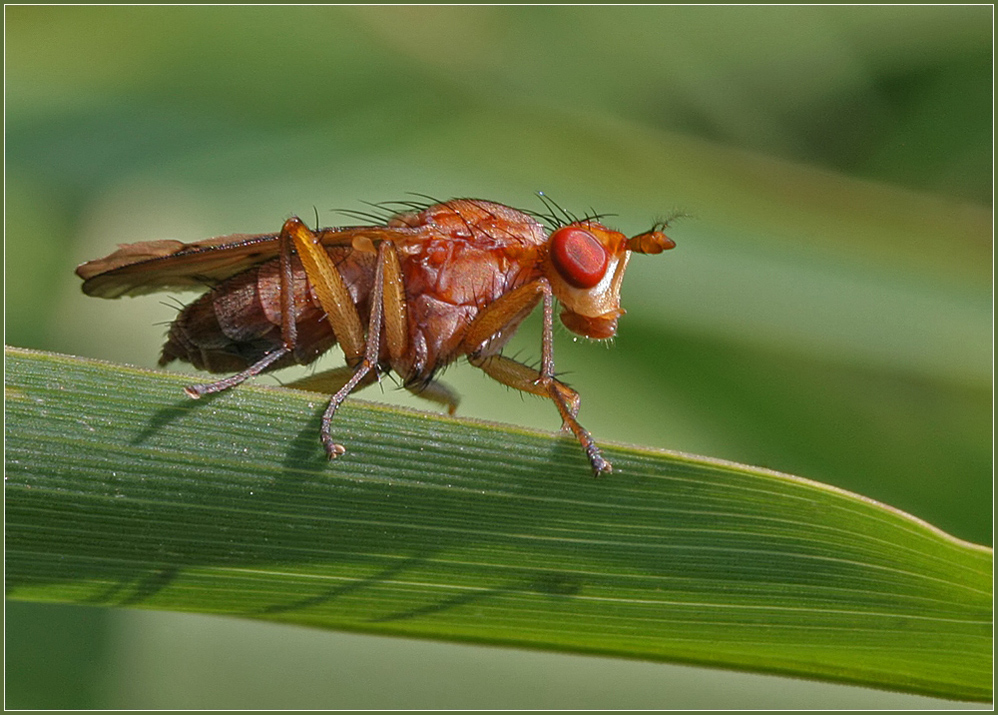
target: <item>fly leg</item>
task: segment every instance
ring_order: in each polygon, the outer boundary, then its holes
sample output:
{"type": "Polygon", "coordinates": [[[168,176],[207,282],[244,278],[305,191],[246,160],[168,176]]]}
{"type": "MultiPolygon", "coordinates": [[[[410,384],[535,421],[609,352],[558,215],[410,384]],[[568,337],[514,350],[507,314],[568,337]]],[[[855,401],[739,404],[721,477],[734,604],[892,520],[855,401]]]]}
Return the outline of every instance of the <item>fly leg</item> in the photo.
{"type": "Polygon", "coordinates": [[[386,241],[380,250],[372,296],[372,306],[366,340],[360,316],[346,284],[318,236],[308,229],[300,219],[292,218],[287,221],[281,233],[290,235],[311,285],[344,353],[347,366],[338,381],[342,380],[347,370],[352,373],[336,390],[322,418],[321,440],[330,459],[343,454],[346,449],[333,441],[331,434],[331,421],[338,407],[351,392],[376,380],[379,353],[383,303],[383,255],[390,251],[394,257],[394,248],[386,241]]]}
{"type": "MultiPolygon", "coordinates": [[[[300,390],[323,393],[331,395],[343,387],[350,380],[355,370],[348,366],[343,366],[310,375],[288,383],[286,387],[300,390]]],[[[450,415],[454,415],[460,401],[458,396],[450,387],[439,381],[433,381],[426,385],[416,385],[404,386],[407,390],[417,397],[436,403],[445,407],[450,415]]],[[[355,386],[355,391],[374,383],[377,378],[376,371],[368,373],[367,377],[355,386]]]]}
{"type": "MultiPolygon", "coordinates": [[[[392,295],[396,300],[401,294],[401,274],[394,248],[389,242],[383,243],[379,253],[368,334],[372,339],[366,339],[360,316],[346,284],[318,236],[295,216],[286,221],[279,236],[280,256],[280,289],[282,345],[242,372],[214,383],[188,387],[185,392],[195,398],[232,387],[264,371],[277,361],[294,350],[297,338],[297,328],[295,320],[291,255],[293,250],[297,253],[310,283],[344,352],[350,375],[347,379],[332,377],[330,381],[341,385],[330,401],[322,421],[322,440],[330,459],[346,451],[343,447],[333,442],[330,432],[330,425],[334,412],[350,392],[375,380],[378,374],[369,375],[378,362],[383,305],[384,255],[394,259],[394,270],[389,270],[397,285],[392,286],[392,295]]],[[[400,343],[398,335],[399,318],[394,314],[389,321],[389,343],[393,350],[403,351],[406,343],[400,343]]],[[[403,302],[402,323],[405,318],[403,302]]],[[[397,300],[392,305],[397,309],[397,300]]]]}
{"type": "Polygon", "coordinates": [[[612,471],[612,466],[602,455],[589,432],[583,428],[576,418],[580,405],[580,397],[576,392],[554,377],[553,342],[553,294],[546,279],[540,279],[505,295],[480,313],[471,324],[461,346],[468,351],[470,362],[501,383],[519,390],[546,397],[553,401],[561,416],[564,428],[571,431],[583,447],[595,476],[612,471]],[[538,300],[542,298],[544,315],[542,343],[542,365],[539,371],[501,355],[482,355],[482,344],[490,337],[514,320],[533,309],[538,300]]]}
{"type": "MultiPolygon", "coordinates": [[[[337,392],[348,382],[355,372],[354,368],[347,366],[342,366],[306,376],[284,385],[292,389],[322,393],[331,395],[337,392]]],[[[369,373],[366,379],[361,381],[356,387],[355,391],[372,384],[377,378],[376,373],[369,373]]]]}
{"type": "Polygon", "coordinates": [[[602,455],[591,435],[578,421],[575,416],[579,408],[580,400],[578,393],[556,379],[504,356],[495,355],[483,357],[469,356],[470,362],[498,381],[516,389],[546,397],[554,402],[563,420],[563,428],[570,429],[582,446],[592,467],[594,476],[612,472],[612,466],[602,455]]]}
{"type": "Polygon", "coordinates": [[[195,400],[204,395],[226,390],[262,373],[280,359],[294,350],[297,340],[297,327],[294,314],[294,304],[291,253],[294,240],[293,233],[296,228],[296,223],[304,228],[299,219],[293,218],[286,222],[279,236],[281,329],[282,345],[269,353],[245,370],[241,372],[218,381],[211,383],[193,385],[185,387],[186,394],[195,400]]]}
{"type": "Polygon", "coordinates": [[[449,415],[454,415],[456,411],[460,401],[458,396],[450,387],[439,381],[435,380],[425,385],[406,386],[407,390],[417,397],[433,402],[446,407],[449,415]]]}
{"type": "MultiPolygon", "coordinates": [[[[389,353],[393,358],[402,354],[406,348],[408,336],[404,293],[400,267],[394,245],[388,241],[383,241],[379,247],[373,287],[371,297],[371,309],[367,333],[367,340],[360,362],[352,365],[348,354],[348,366],[353,370],[353,374],[332,397],[322,419],[321,438],[328,457],[332,459],[345,453],[343,445],[334,442],[331,433],[331,422],[337,410],[347,396],[357,388],[375,381],[378,376],[382,327],[384,323],[389,353]]],[[[359,323],[359,317],[351,301],[350,306],[359,323]]],[[[334,321],[334,316],[329,314],[330,321],[334,321]]]]}

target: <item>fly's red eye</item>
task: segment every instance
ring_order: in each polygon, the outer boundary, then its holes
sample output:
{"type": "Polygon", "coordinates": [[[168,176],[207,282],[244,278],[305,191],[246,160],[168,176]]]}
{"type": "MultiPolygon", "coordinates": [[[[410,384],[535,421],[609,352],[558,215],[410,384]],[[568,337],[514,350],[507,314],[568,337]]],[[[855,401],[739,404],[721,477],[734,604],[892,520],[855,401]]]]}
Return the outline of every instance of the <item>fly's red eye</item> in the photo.
{"type": "Polygon", "coordinates": [[[550,243],[551,259],[561,277],[572,286],[582,289],[592,288],[602,280],[608,266],[609,258],[606,250],[592,234],[581,228],[568,226],[558,229],[551,236],[550,243]]]}

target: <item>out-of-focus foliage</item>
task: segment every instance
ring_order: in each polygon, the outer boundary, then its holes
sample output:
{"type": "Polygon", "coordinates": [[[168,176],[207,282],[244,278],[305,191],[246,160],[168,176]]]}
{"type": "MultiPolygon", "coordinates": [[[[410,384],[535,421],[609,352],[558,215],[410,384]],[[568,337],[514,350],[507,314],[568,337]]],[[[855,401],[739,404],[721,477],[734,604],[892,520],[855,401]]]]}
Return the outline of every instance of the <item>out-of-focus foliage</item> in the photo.
{"type": "MultiPolygon", "coordinates": [[[[583,395],[582,422],[598,437],[709,454],[799,473],[883,500],[974,542],[991,543],[991,7],[288,8],[52,7],[6,8],[6,341],[12,344],[152,365],[172,308],[156,297],[111,303],[83,298],[71,270],[77,262],[106,254],[119,242],[274,230],[293,212],[328,225],[347,221],[330,210],[420,192],[442,197],[470,195],[533,208],[540,189],[571,210],[615,212],[618,227],[631,232],[678,210],[694,217],[674,222],[675,252],[632,261],[623,295],[628,314],[611,349],[556,337],[556,363],[583,395]]],[[[8,692],[22,694],[21,706],[173,706],[155,687],[107,699],[114,622],[88,614],[59,626],[95,646],[59,665],[8,674],[8,692]]],[[[446,375],[464,396],[461,413],[553,429],[558,422],[549,403],[519,400],[463,366],[446,375]]],[[[30,664],[47,629],[22,606],[9,630],[30,664]]],[[[540,353],[536,321],[523,327],[512,350],[530,359],[540,353]]]]}

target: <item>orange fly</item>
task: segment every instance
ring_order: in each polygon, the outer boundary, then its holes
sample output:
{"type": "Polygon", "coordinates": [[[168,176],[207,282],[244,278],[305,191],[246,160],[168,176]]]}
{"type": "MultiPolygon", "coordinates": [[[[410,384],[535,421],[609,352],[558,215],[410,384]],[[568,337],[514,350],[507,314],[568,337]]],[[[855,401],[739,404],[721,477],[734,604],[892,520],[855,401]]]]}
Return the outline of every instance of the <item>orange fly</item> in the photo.
{"type": "Polygon", "coordinates": [[[165,240],[123,245],[107,257],[78,266],[84,293],[108,299],[163,290],[210,288],[208,292],[182,310],[171,327],[158,364],[181,360],[213,373],[237,373],[218,381],[185,388],[192,398],[227,389],[259,374],[296,364],[310,364],[338,342],[346,357],[346,366],[305,378],[293,386],[332,393],[321,423],[321,440],[330,459],[346,452],[332,437],[331,420],[346,396],[392,370],[408,390],[455,410],[457,397],[433,378],[437,371],[462,356],[504,385],[552,399],[566,428],[581,442],[596,477],[612,468],[577,418],[580,396],[554,376],[553,317],[555,299],[562,305],[561,320],[573,333],[600,340],[614,336],[620,314],[620,288],[631,252],[657,254],[676,245],[663,232],[665,223],[630,238],[601,224],[599,214],[578,219],[547,201],[548,213],[530,213],[482,200],[458,199],[439,203],[398,202],[404,210],[389,217],[360,214],[380,224],[311,230],[298,218],[289,218],[277,234],[231,235],[193,243],[165,240]],[[543,307],[542,359],[539,371],[501,355],[501,349],[539,301],[543,307]]]}

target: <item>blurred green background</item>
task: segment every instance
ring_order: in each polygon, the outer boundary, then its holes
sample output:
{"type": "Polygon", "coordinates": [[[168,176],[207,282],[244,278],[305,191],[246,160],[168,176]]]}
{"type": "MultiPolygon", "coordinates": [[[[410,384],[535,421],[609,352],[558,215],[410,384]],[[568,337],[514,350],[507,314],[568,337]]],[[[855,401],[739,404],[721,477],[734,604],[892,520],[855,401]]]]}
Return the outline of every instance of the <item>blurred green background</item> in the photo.
{"type": "MultiPolygon", "coordinates": [[[[623,294],[627,314],[611,347],[556,334],[556,366],[583,395],[581,419],[599,440],[635,442],[762,465],[838,485],[902,508],[964,539],[992,542],[992,7],[443,7],[140,7],[6,7],[6,205],[5,318],[6,343],[152,366],[174,308],[164,296],[105,302],[83,297],[72,268],[125,242],[277,230],[291,213],[328,225],[350,223],[333,209],[364,209],[362,202],[407,198],[407,192],[485,198],[537,210],[540,189],[570,210],[616,213],[607,223],[632,234],[677,211],[692,215],[673,224],[676,251],[632,260],[623,294]]],[[[938,707],[942,701],[839,686],[683,667],[316,632],[226,619],[10,602],[6,603],[7,707],[25,707],[429,707],[938,707]]],[[[551,404],[511,393],[464,364],[444,376],[463,395],[461,414],[555,430],[559,422],[551,404]]],[[[539,320],[522,327],[509,353],[539,358],[539,320]]],[[[361,398],[422,406],[389,386],[361,398]]]]}

